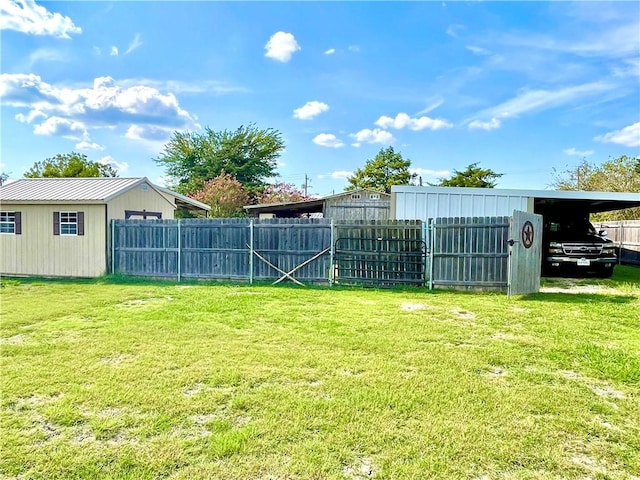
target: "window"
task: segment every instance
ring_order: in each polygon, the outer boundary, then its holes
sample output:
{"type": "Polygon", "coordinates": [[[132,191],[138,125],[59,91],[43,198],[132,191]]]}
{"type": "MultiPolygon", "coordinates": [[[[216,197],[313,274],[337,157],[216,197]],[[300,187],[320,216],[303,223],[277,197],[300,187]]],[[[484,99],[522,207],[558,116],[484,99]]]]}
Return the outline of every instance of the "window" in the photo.
{"type": "Polygon", "coordinates": [[[378,193],[373,193],[369,195],[369,198],[372,200],[379,200],[380,198],[380,194],[378,193]]]}
{"type": "Polygon", "coordinates": [[[9,211],[0,211],[0,233],[11,234],[21,234],[21,212],[9,211]]]}
{"type": "Polygon", "coordinates": [[[358,200],[362,197],[361,196],[360,194],[351,194],[351,197],[349,197],[353,200],[358,200]]]}
{"type": "Polygon", "coordinates": [[[54,212],[53,217],[53,225],[54,235],[69,236],[80,236],[84,235],[84,212],[68,212],[54,212]]]}

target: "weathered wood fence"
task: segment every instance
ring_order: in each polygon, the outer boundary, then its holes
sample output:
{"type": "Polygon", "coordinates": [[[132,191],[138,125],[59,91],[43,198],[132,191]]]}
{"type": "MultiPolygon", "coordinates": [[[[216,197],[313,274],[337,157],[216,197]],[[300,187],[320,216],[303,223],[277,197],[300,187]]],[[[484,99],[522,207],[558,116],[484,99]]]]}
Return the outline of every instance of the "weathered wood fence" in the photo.
{"type": "Polygon", "coordinates": [[[619,254],[619,262],[626,264],[640,265],[640,220],[628,220],[624,221],[611,221],[596,223],[593,226],[598,230],[606,230],[608,238],[614,242],[618,248],[619,254]]]}
{"type": "Polygon", "coordinates": [[[135,276],[255,281],[291,281],[295,283],[322,282],[346,284],[369,284],[382,286],[404,284],[442,286],[507,287],[508,217],[490,218],[458,218],[433,220],[428,225],[420,221],[333,221],[325,219],[193,219],[171,220],[113,220],[111,226],[111,271],[135,276]]]}

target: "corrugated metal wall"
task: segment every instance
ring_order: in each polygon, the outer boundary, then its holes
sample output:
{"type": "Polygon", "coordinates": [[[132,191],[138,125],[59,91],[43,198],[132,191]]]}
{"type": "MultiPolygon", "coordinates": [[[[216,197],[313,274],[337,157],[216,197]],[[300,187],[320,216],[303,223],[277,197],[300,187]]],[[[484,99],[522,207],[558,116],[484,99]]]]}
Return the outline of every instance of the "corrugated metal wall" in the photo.
{"type": "Polygon", "coordinates": [[[455,189],[402,186],[403,187],[393,187],[392,193],[391,218],[401,220],[418,220],[427,221],[434,218],[467,217],[488,217],[509,216],[516,210],[533,212],[533,201],[527,196],[516,193],[510,194],[497,193],[491,189],[455,189]]]}

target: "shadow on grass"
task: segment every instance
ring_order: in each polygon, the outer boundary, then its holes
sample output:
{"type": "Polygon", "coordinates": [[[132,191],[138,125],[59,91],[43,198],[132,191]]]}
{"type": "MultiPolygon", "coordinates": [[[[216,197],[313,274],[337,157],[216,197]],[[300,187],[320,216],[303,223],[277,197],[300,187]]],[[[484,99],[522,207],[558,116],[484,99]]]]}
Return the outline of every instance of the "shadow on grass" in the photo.
{"type": "Polygon", "coordinates": [[[560,292],[542,292],[520,296],[520,300],[525,301],[540,301],[567,304],[599,303],[620,304],[625,304],[637,301],[637,296],[631,295],[615,295],[604,293],[582,293],[560,292]]]}

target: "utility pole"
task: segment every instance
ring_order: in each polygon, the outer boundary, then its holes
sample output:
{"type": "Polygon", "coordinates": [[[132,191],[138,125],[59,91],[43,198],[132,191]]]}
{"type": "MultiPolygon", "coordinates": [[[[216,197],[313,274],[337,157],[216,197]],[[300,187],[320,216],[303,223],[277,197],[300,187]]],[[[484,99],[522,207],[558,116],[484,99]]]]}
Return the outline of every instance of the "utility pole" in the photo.
{"type": "Polygon", "coordinates": [[[308,182],[309,178],[305,172],[305,181],[303,185],[304,196],[307,197],[308,195],[308,189],[309,185],[308,182]]]}

